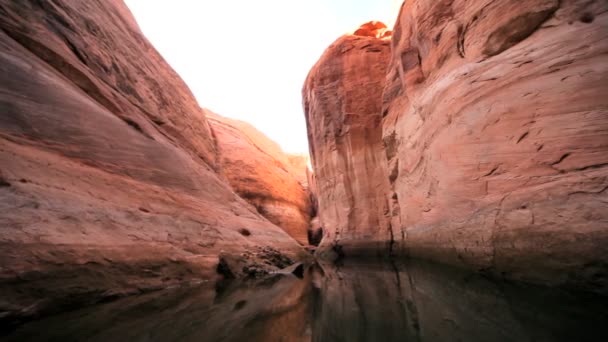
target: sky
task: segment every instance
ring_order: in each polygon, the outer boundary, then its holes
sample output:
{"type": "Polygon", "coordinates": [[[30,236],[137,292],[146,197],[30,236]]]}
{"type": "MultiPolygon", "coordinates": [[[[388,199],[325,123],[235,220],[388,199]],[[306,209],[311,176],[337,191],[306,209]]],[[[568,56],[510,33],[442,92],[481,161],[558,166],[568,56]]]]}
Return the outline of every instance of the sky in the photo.
{"type": "Polygon", "coordinates": [[[273,140],[280,144],[284,151],[292,153],[308,153],[308,146],[305,121],[302,107],[301,90],[307,74],[326,48],[341,35],[354,30],[367,21],[378,20],[392,26],[397,14],[401,0],[163,0],[125,0],[145,35],[187,84],[201,106],[221,115],[249,122],[273,140]]]}

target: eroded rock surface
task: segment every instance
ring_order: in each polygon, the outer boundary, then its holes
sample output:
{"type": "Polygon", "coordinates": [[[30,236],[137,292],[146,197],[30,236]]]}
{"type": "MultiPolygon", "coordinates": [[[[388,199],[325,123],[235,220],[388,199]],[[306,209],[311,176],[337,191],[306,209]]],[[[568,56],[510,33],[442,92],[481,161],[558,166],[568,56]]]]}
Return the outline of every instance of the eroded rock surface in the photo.
{"type": "MultiPolygon", "coordinates": [[[[608,287],[608,167],[608,65],[605,61],[608,50],[608,5],[605,1],[551,0],[510,1],[506,0],[446,1],[405,1],[393,32],[391,54],[382,101],[382,136],[390,190],[385,193],[388,203],[394,254],[407,254],[491,271],[505,276],[530,281],[577,285],[588,289],[603,291],[608,287]]],[[[330,138],[334,132],[354,132],[345,121],[332,119],[347,111],[335,106],[360,101],[360,93],[341,93],[344,77],[337,76],[323,86],[315,86],[309,93],[335,93],[338,98],[316,96],[316,106],[307,106],[311,144],[318,188],[320,218],[335,216],[336,208],[324,201],[325,194],[340,192],[342,175],[384,168],[382,160],[362,166],[345,163],[346,168],[326,167],[334,158],[349,161],[358,153],[344,150],[330,138]],[[325,151],[336,150],[337,157],[330,157],[325,151]]],[[[379,240],[388,239],[386,231],[357,222],[340,235],[364,232],[379,240]]],[[[342,202],[341,212],[377,212],[377,206],[342,202]]],[[[380,131],[371,123],[357,139],[363,139],[380,131]]],[[[349,51],[332,57],[336,66],[345,55],[354,53],[349,51]]],[[[367,78],[359,76],[359,83],[376,84],[367,78]]]]}
{"type": "Polygon", "coordinates": [[[304,86],[303,94],[312,164],[315,178],[314,184],[319,210],[319,224],[325,234],[320,251],[336,249],[355,250],[354,254],[374,253],[386,253],[390,247],[390,230],[384,213],[387,209],[385,195],[389,186],[386,174],[385,159],[382,147],[381,122],[382,93],[386,71],[390,55],[390,41],[377,36],[384,36],[383,24],[369,23],[364,25],[352,35],[345,35],[330,46],[310,72],[304,86]],[[371,30],[369,26],[381,28],[371,30]]]}
{"type": "Polygon", "coordinates": [[[306,171],[306,158],[302,156],[292,156],[283,152],[278,144],[269,139],[249,124],[242,121],[225,118],[207,111],[209,120],[217,140],[218,152],[218,163],[222,173],[227,179],[237,193],[253,205],[259,213],[283,229],[291,236],[303,245],[308,245],[308,231],[311,207],[309,195],[305,187],[306,171]]]}
{"type": "Polygon", "coordinates": [[[534,281],[552,280],[561,283],[574,283],[600,290],[608,284],[608,191],[608,100],[605,95],[608,88],[608,64],[604,61],[608,48],[608,4],[603,1],[421,1],[405,3],[395,28],[392,59],[385,92],[383,133],[391,172],[397,175],[392,181],[398,212],[393,218],[394,225],[402,230],[400,246],[411,254],[493,270],[504,275],[534,281]]]}
{"type": "MultiPolygon", "coordinates": [[[[294,259],[305,254],[295,241],[279,228],[265,219],[235,193],[216,173],[216,147],[207,119],[185,84],[146,40],[125,5],[120,1],[21,1],[1,0],[0,9],[0,256],[0,318],[27,317],[96,301],[159,288],[184,281],[215,279],[220,252],[237,256],[261,248],[273,248],[294,259]]],[[[243,270],[233,270],[238,276],[243,270]]]]}

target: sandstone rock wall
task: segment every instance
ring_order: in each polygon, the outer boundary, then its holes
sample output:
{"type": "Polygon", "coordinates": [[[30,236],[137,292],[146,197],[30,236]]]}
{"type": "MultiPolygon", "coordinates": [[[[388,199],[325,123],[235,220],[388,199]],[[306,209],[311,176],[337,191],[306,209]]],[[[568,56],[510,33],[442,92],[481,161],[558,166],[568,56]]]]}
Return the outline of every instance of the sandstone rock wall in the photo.
{"type": "Polygon", "coordinates": [[[343,36],[330,46],[310,72],[303,89],[304,105],[308,131],[312,165],[316,181],[314,186],[319,209],[319,222],[325,234],[320,251],[335,251],[339,254],[355,250],[354,254],[385,253],[390,247],[390,229],[385,217],[386,205],[385,194],[389,185],[386,175],[385,158],[382,150],[381,119],[382,94],[385,74],[390,54],[389,40],[380,38],[385,32],[381,23],[376,30],[370,30],[366,24],[354,34],[343,36]]]}
{"type": "MultiPolygon", "coordinates": [[[[347,165],[350,174],[389,165],[384,177],[391,183],[386,195],[393,240],[393,253],[428,258],[494,272],[509,277],[531,281],[579,285],[592,290],[604,290],[608,281],[608,167],[608,65],[605,61],[608,50],[608,5],[605,1],[549,0],[510,1],[506,0],[444,1],[422,0],[405,2],[393,31],[391,53],[382,100],[382,129],[369,124],[368,131],[352,139],[359,139],[382,132],[384,158],[377,157],[374,166],[347,165]]],[[[332,160],[356,158],[356,153],[337,151],[337,157],[329,157],[325,151],[333,148],[332,141],[319,138],[328,133],[350,130],[347,123],[326,119],[344,112],[332,105],[360,101],[361,94],[341,92],[343,79],[337,76],[331,85],[312,88],[312,93],[323,91],[339,95],[335,99],[317,97],[317,106],[307,106],[311,139],[311,150],[317,179],[320,217],[336,216],[334,207],[322,201],[343,186],[333,178],[343,170],[332,166],[333,175],[322,168],[332,160]]],[[[365,224],[357,224],[347,229],[346,234],[364,231],[379,240],[389,240],[385,232],[365,224]]],[[[342,207],[344,212],[358,211],[377,212],[376,206],[359,206],[347,203],[342,207]]],[[[332,45],[320,62],[337,64],[348,52],[334,56],[327,62],[327,55],[336,49],[332,45]]],[[[365,84],[377,86],[377,82],[360,77],[365,84]]],[[[312,77],[319,72],[316,66],[311,72],[312,77]]],[[[365,62],[359,69],[373,65],[365,62]]]]}
{"type": "Polygon", "coordinates": [[[296,179],[304,188],[308,190],[309,188],[308,178],[307,174],[309,170],[310,159],[308,153],[296,153],[298,154],[291,153],[287,153],[288,167],[292,171],[290,171],[296,179]]]}
{"type": "Polygon", "coordinates": [[[208,117],[217,140],[218,152],[218,162],[221,172],[238,194],[252,204],[258,212],[275,224],[282,228],[302,245],[308,245],[308,231],[310,220],[311,208],[310,198],[306,187],[298,180],[303,181],[306,177],[306,160],[301,166],[301,157],[286,155],[279,146],[247,123],[222,117],[216,114],[212,114],[208,117]]]}
{"type": "Polygon", "coordinates": [[[608,4],[603,1],[418,1],[405,3],[394,31],[393,54],[385,91],[383,135],[391,172],[397,175],[391,183],[400,210],[394,219],[403,232],[400,246],[413,255],[488,268],[504,275],[533,281],[582,282],[592,288],[601,289],[608,280],[608,192],[608,100],[605,95],[608,88],[608,64],[604,62],[608,47],[608,4]]]}
{"type": "Polygon", "coordinates": [[[255,211],[216,174],[216,147],[207,119],[185,84],[145,39],[122,1],[80,1],[76,0],[22,1],[0,0],[0,264],[0,318],[27,317],[76,305],[159,288],[194,279],[215,279],[220,252],[236,257],[248,252],[241,262],[256,263],[258,256],[274,248],[293,258],[304,253],[294,240],[255,211]]]}

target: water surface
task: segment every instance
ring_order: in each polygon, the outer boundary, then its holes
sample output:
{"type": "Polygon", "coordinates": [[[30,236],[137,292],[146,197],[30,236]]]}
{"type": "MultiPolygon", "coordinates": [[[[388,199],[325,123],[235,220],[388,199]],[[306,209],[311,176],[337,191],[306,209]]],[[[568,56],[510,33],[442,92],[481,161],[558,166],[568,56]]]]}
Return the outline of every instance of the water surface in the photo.
{"type": "Polygon", "coordinates": [[[11,341],[315,341],[608,341],[608,300],[603,297],[518,284],[493,281],[480,275],[426,263],[410,262],[400,265],[390,263],[325,265],[310,268],[302,279],[279,275],[265,279],[216,284],[208,284],[156,292],[73,311],[22,325],[4,339],[11,341]]]}

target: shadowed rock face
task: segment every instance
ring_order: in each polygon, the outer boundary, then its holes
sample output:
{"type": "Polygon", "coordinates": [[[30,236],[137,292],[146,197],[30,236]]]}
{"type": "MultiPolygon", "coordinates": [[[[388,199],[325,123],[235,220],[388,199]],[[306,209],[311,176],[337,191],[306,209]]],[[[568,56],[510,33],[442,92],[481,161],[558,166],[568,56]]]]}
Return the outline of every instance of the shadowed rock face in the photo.
{"type": "MultiPolygon", "coordinates": [[[[206,117],[186,86],[141,34],[130,13],[121,1],[19,1],[1,0],[0,8],[0,227],[0,317],[29,316],[104,299],[160,288],[182,281],[215,278],[219,252],[233,256],[249,253],[244,262],[257,263],[264,248],[278,249],[293,259],[304,253],[294,240],[259,214],[233,191],[216,173],[216,146],[206,117]]],[[[242,274],[242,269],[234,269],[236,275],[242,274]]]]}
{"type": "Polygon", "coordinates": [[[236,192],[254,206],[260,214],[284,230],[301,244],[308,245],[308,230],[310,219],[311,206],[308,192],[304,184],[299,182],[306,180],[306,157],[289,156],[283,152],[279,146],[247,123],[222,117],[211,113],[208,117],[218,143],[218,161],[221,171],[236,192]]]}
{"type": "MultiPolygon", "coordinates": [[[[382,128],[371,124],[351,139],[364,139],[375,134],[382,134],[384,160],[376,160],[374,165],[342,164],[347,174],[388,167],[383,174],[390,184],[384,196],[388,200],[389,234],[381,227],[358,222],[340,234],[368,233],[369,239],[386,240],[393,253],[427,258],[493,271],[505,276],[537,282],[565,283],[600,291],[608,289],[608,218],[608,97],[608,65],[604,62],[608,47],[608,4],[604,1],[551,0],[503,1],[423,1],[405,1],[393,32],[390,57],[382,99],[382,128]]],[[[330,139],[322,140],[317,136],[331,136],[331,132],[353,132],[345,121],[320,119],[309,124],[312,158],[315,168],[321,220],[337,210],[324,204],[323,197],[336,192],[343,185],[332,174],[342,174],[340,167],[319,168],[333,159],[349,160],[358,154],[334,147],[330,139]],[[324,151],[336,149],[336,157],[327,157],[324,151]]],[[[341,92],[344,77],[337,76],[332,83],[308,89],[308,93],[323,92],[338,94],[336,99],[316,97],[316,105],[306,107],[309,118],[325,118],[348,112],[334,105],[361,101],[360,95],[341,92]]],[[[341,212],[377,212],[377,206],[362,206],[344,201],[341,212]]],[[[377,81],[360,76],[359,83],[377,88],[377,81]]],[[[321,63],[341,63],[342,55],[321,59],[321,63]]],[[[369,68],[372,64],[363,61],[357,68],[369,68]]],[[[312,78],[319,72],[316,66],[311,72],[312,78]]]]}
{"type": "Polygon", "coordinates": [[[320,251],[343,247],[347,252],[355,248],[358,255],[369,252],[373,254],[388,252],[391,231],[385,217],[386,205],[385,194],[388,188],[384,155],[382,149],[381,124],[381,100],[384,78],[390,54],[389,40],[384,40],[372,35],[345,35],[330,46],[310,72],[303,88],[303,94],[312,163],[315,179],[314,186],[318,203],[320,224],[325,233],[320,251]]]}

